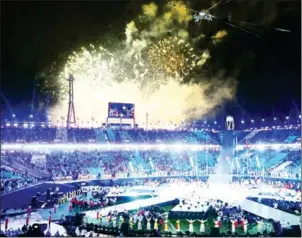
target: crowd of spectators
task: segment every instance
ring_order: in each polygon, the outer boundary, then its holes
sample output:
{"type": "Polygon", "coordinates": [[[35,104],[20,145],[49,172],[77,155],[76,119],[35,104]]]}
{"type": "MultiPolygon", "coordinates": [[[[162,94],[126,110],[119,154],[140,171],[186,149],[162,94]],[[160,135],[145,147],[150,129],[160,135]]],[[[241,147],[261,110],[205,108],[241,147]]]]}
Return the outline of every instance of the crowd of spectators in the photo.
{"type": "MultiPolygon", "coordinates": [[[[9,173],[5,173],[6,177],[1,177],[2,188],[4,187],[6,191],[11,191],[18,188],[36,183],[39,176],[34,176],[36,171],[49,175],[45,177],[57,180],[76,180],[137,177],[158,176],[192,176],[197,175],[201,176],[215,173],[215,167],[219,156],[219,152],[214,150],[210,151],[181,151],[153,149],[138,151],[128,150],[104,151],[97,150],[81,151],[49,151],[45,153],[40,152],[28,152],[24,151],[12,152],[6,151],[3,161],[14,161],[14,164],[7,164],[2,169],[15,171],[19,168],[19,173],[23,174],[27,173],[27,177],[16,177],[9,173]],[[45,157],[45,161],[41,163],[36,163],[31,159],[36,153],[45,157]]],[[[269,160],[273,157],[278,154],[278,151],[270,151],[264,152],[250,151],[251,155],[248,159],[243,152],[242,157],[238,156],[233,162],[233,174],[241,176],[247,175],[254,176],[263,176],[263,170],[265,177],[288,178],[299,179],[300,166],[296,156],[294,161],[288,169],[284,169],[272,175],[267,165],[269,160]],[[261,162],[256,162],[258,158],[261,162]]]]}
{"type": "MultiPolygon", "coordinates": [[[[9,191],[37,183],[35,178],[40,177],[42,173],[53,179],[72,180],[87,178],[86,179],[139,177],[148,176],[191,175],[203,175],[215,173],[215,168],[219,155],[219,150],[199,151],[183,151],[160,149],[133,151],[127,150],[105,151],[93,150],[81,151],[77,150],[61,151],[39,151],[38,146],[35,152],[27,151],[1,151],[2,157],[9,163],[0,170],[15,170],[19,173],[27,174],[26,179],[16,178],[8,172],[6,177],[1,176],[1,184],[2,190],[9,191]],[[37,154],[45,155],[45,163],[36,163],[31,158],[37,154]],[[35,175],[35,171],[41,173],[35,175]]],[[[211,131],[179,130],[174,131],[162,130],[152,130],[146,131],[141,129],[115,130],[108,128],[57,128],[38,125],[34,127],[28,126],[27,128],[11,125],[1,127],[2,141],[6,143],[29,143],[33,142],[44,143],[55,142],[58,131],[62,130],[67,133],[67,140],[74,142],[98,142],[99,137],[104,142],[118,143],[127,138],[128,142],[139,143],[168,143],[172,142],[185,143],[197,143],[220,144],[219,133],[211,131]]],[[[260,176],[283,178],[300,178],[301,150],[282,149],[258,151],[254,149],[243,150],[235,152],[235,158],[232,162],[233,174],[241,175],[260,176]],[[279,170],[274,169],[287,161],[288,165],[279,170]]],[[[253,133],[249,138],[249,143],[261,142],[266,143],[292,143],[301,140],[301,131],[296,128],[287,129],[250,131],[237,131],[238,141],[244,141],[247,136],[253,133]]]]}
{"type": "Polygon", "coordinates": [[[2,126],[1,131],[2,141],[6,143],[33,143],[37,142],[44,143],[53,143],[57,141],[62,140],[62,136],[66,135],[66,140],[70,142],[89,143],[95,142],[104,143],[108,142],[115,143],[174,143],[177,141],[181,143],[217,144],[219,143],[219,137],[217,132],[206,130],[199,131],[191,130],[176,130],[176,131],[153,129],[155,130],[132,129],[124,130],[126,129],[114,130],[110,128],[63,128],[37,125],[33,127],[25,127],[9,125],[11,126],[2,126]]]}
{"type": "MultiPolygon", "coordinates": [[[[149,130],[139,129],[114,129],[105,127],[101,128],[69,128],[53,127],[46,124],[36,124],[34,127],[33,124],[26,124],[26,126],[19,124],[3,124],[1,127],[1,138],[4,143],[14,143],[18,142],[23,143],[44,142],[53,143],[58,139],[58,135],[66,134],[66,140],[74,143],[75,142],[85,143],[90,142],[96,142],[127,143],[175,143],[175,141],[188,144],[192,143],[205,144],[220,144],[221,138],[220,133],[214,130],[206,129],[197,130],[195,129],[178,129],[174,130],[156,129],[149,130]]],[[[238,142],[242,142],[248,139],[250,143],[290,143],[301,142],[301,132],[299,127],[288,127],[286,128],[266,128],[241,131],[236,131],[236,134],[238,142]],[[252,134],[254,136],[248,136],[252,134]]]]}
{"type": "Polygon", "coordinates": [[[237,151],[235,155],[235,159],[233,160],[232,167],[233,174],[244,175],[248,174],[252,176],[263,176],[280,178],[284,178],[301,179],[301,150],[293,149],[267,149],[263,150],[251,149],[244,149],[246,150],[237,151]]]}
{"type": "Polygon", "coordinates": [[[2,164],[1,167],[1,173],[0,188],[0,192],[3,193],[7,193],[21,189],[38,183],[39,181],[37,178],[30,176],[26,173],[24,173],[20,172],[13,168],[2,164]]]}
{"type": "Polygon", "coordinates": [[[197,167],[200,174],[206,174],[206,171],[214,172],[215,165],[218,155],[218,151],[198,151],[190,152],[182,151],[176,152],[172,150],[160,150],[155,149],[151,150],[140,151],[126,150],[104,151],[95,150],[83,151],[55,151],[43,153],[42,151],[37,152],[15,151],[13,152],[5,151],[5,160],[17,162],[19,166],[26,166],[26,168],[44,172],[54,179],[60,177],[71,177],[71,180],[81,179],[81,177],[90,176],[94,178],[112,178],[110,177],[121,178],[146,176],[191,175],[198,175],[193,173],[193,167],[197,167]],[[45,156],[44,162],[37,163],[31,159],[35,155],[45,156]],[[207,165],[209,168],[207,171],[207,165]]]}

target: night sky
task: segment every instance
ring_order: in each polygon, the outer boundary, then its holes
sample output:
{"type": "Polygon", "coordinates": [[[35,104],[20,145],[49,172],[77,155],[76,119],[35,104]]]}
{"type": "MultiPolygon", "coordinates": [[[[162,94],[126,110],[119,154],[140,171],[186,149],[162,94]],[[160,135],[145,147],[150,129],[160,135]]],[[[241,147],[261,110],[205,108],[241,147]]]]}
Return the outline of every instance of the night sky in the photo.
{"type": "MultiPolygon", "coordinates": [[[[300,111],[301,91],[301,10],[300,1],[266,1],[229,1],[212,12],[222,19],[218,22],[206,22],[202,27],[192,21],[190,25],[190,30],[194,35],[201,31],[205,34],[215,32],[224,25],[229,34],[226,40],[212,51],[212,58],[209,63],[212,73],[222,69],[226,71],[226,75],[233,75],[236,71],[236,77],[239,82],[236,102],[250,115],[271,116],[273,111],[278,115],[286,115],[296,105],[300,111]],[[232,16],[231,21],[238,22],[254,22],[258,27],[240,25],[254,34],[249,34],[225,24],[229,12],[232,16]],[[282,28],[292,31],[289,33],[273,30],[275,28],[282,28]],[[256,37],[255,33],[261,37],[256,37]]],[[[1,3],[1,52],[1,83],[1,90],[12,105],[27,105],[31,103],[35,77],[53,62],[59,60],[62,55],[67,54],[80,45],[96,42],[112,35],[123,40],[125,24],[138,14],[143,1],[94,1],[88,2],[66,1],[27,1],[6,1],[1,3]]],[[[211,6],[209,1],[191,1],[190,7],[197,10],[211,6]]],[[[38,91],[36,100],[42,100],[42,94],[38,91]]]]}

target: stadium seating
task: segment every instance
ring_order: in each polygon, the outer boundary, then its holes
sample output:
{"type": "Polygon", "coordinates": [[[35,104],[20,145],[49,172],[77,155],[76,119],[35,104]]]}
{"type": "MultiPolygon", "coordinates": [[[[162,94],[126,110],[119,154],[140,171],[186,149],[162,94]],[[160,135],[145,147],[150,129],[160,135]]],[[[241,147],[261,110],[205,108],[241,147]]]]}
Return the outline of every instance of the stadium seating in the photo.
{"type": "MultiPolygon", "coordinates": [[[[18,169],[18,173],[26,173],[33,179],[43,177],[79,179],[86,176],[94,178],[140,176],[192,175],[214,173],[219,151],[184,151],[156,149],[152,150],[119,150],[113,151],[100,151],[96,150],[82,151],[66,150],[46,152],[46,162],[43,167],[31,162],[34,153],[23,151],[8,151],[2,157],[6,164],[18,169]]],[[[220,133],[209,130],[155,130],[131,129],[93,128],[56,128],[37,125],[33,127],[23,127],[7,126],[1,127],[2,143],[72,143],[133,144],[197,144],[220,145],[220,133]]],[[[238,131],[236,133],[238,145],[248,143],[246,148],[236,151],[232,163],[234,174],[243,175],[296,178],[301,178],[301,155],[300,150],[272,148],[263,150],[249,147],[249,145],[278,143],[282,144],[299,143],[301,139],[301,133],[299,128],[276,129],[269,129],[238,131]]],[[[18,179],[23,176],[3,170],[2,180],[13,179],[18,179]]]]}

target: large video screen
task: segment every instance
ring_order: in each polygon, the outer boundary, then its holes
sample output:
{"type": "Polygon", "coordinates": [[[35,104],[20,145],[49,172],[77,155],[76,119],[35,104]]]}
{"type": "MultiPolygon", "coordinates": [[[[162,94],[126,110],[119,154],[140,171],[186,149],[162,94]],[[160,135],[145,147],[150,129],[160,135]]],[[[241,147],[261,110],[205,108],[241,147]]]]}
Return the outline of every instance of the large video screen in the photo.
{"type": "Polygon", "coordinates": [[[108,117],[111,118],[126,118],[130,119],[134,118],[135,113],[134,115],[135,109],[134,111],[135,106],[134,104],[126,103],[109,103],[108,106],[108,117]]]}

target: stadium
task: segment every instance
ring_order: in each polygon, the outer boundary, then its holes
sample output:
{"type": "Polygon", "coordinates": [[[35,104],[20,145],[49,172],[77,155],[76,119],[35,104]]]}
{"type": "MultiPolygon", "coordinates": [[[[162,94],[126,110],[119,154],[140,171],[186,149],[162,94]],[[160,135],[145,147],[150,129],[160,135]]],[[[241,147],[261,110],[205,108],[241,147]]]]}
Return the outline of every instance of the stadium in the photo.
{"type": "Polygon", "coordinates": [[[301,237],[301,112],[298,101],[301,96],[300,82],[296,82],[300,75],[296,74],[298,60],[290,54],[296,51],[296,25],[282,20],[283,14],[297,15],[296,6],[288,3],[268,4],[260,14],[259,4],[249,3],[248,7],[238,1],[193,1],[118,2],[112,1],[70,6],[63,3],[5,3],[6,32],[3,74],[5,79],[1,91],[1,185],[1,221],[0,236],[11,237],[216,237],[301,237]],[[94,29],[94,21],[100,21],[101,33],[109,32],[100,38],[99,31],[94,29]],[[77,12],[69,22],[66,9],[77,12]],[[15,40],[24,38],[24,42],[15,44],[15,40]],[[26,34],[15,37],[24,30],[26,34]]]}
{"type": "Polygon", "coordinates": [[[251,128],[244,130],[235,130],[233,117],[226,118],[225,130],[189,128],[161,129],[123,128],[122,124],[118,126],[107,125],[99,128],[53,127],[44,123],[27,122],[21,125],[15,122],[3,124],[1,128],[3,145],[1,150],[2,227],[22,228],[17,225],[40,223],[48,225],[55,234],[59,229],[61,234],[79,234],[87,232],[118,235],[121,229],[130,236],[151,234],[156,229],[166,235],[249,235],[275,235],[287,229],[291,231],[299,228],[301,212],[301,124],[267,127],[251,128]],[[79,223],[77,230],[67,230],[62,227],[69,227],[79,223]]]}

